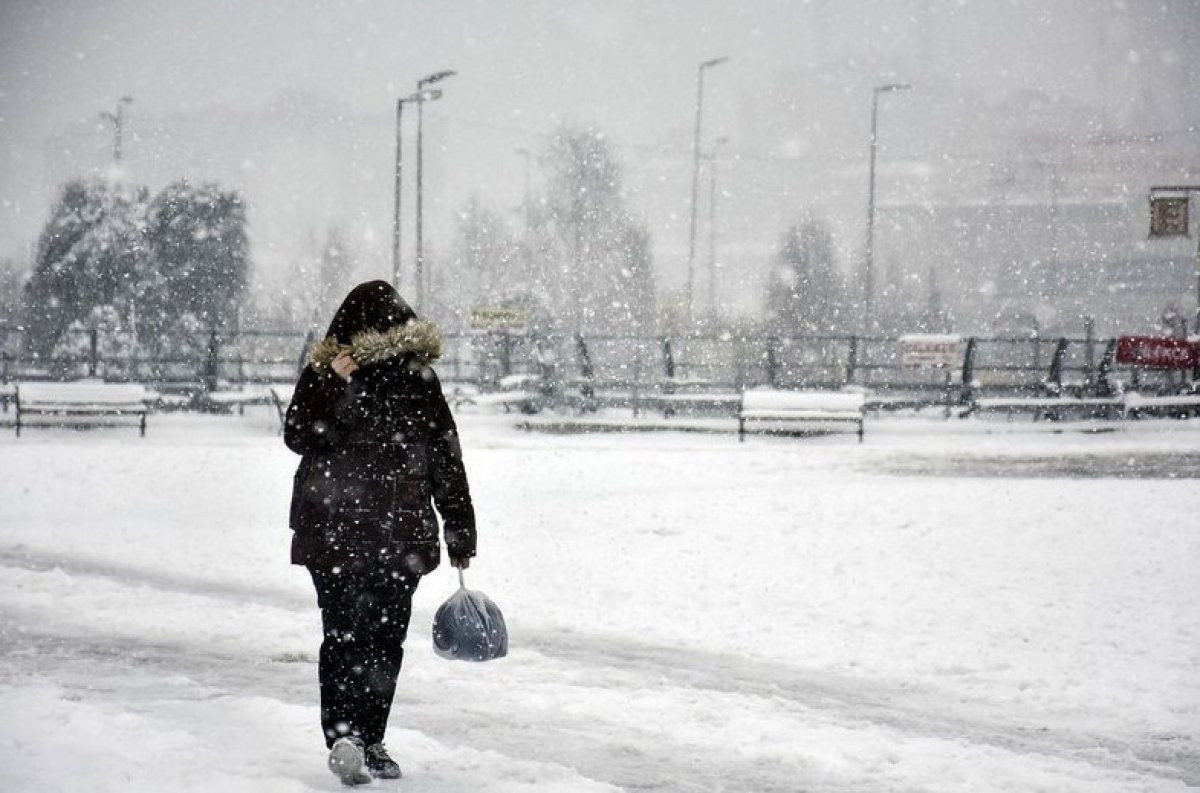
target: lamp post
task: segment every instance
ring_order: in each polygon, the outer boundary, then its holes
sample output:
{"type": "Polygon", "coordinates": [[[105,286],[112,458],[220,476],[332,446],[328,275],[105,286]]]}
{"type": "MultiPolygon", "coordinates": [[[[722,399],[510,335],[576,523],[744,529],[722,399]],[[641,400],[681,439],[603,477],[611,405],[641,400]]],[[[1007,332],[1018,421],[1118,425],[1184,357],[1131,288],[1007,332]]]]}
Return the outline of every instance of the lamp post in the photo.
{"type": "Polygon", "coordinates": [[[415,93],[397,100],[396,113],[396,147],[395,158],[394,191],[393,233],[392,246],[393,286],[399,291],[401,287],[402,272],[401,253],[401,213],[402,181],[402,117],[404,105],[414,103],[420,105],[422,101],[437,99],[441,91],[429,90],[428,91],[415,93]]]}
{"type": "Polygon", "coordinates": [[[697,224],[700,153],[703,100],[704,76],[706,70],[729,60],[728,55],[701,62],[698,67],[697,94],[694,134],[692,150],[693,156],[693,165],[690,218],[689,247],[687,266],[686,305],[689,320],[693,315],[693,306],[695,271],[696,228],[697,224]]]}
{"type": "Polygon", "coordinates": [[[716,223],[717,190],[718,174],[718,155],[721,148],[729,142],[729,137],[720,137],[715,141],[708,158],[710,166],[709,201],[709,257],[708,276],[709,310],[710,318],[715,318],[716,312],[716,271],[717,265],[716,242],[717,238],[716,223]]]}
{"type": "Polygon", "coordinates": [[[886,84],[873,87],[871,122],[869,173],[869,192],[864,274],[864,298],[863,321],[864,332],[869,326],[873,312],[874,274],[873,269],[875,202],[876,186],[875,182],[878,134],[878,112],[879,98],[881,94],[910,89],[910,84],[886,84]]]}
{"type": "Polygon", "coordinates": [[[418,306],[424,306],[424,263],[423,240],[423,104],[427,101],[432,101],[441,98],[441,91],[426,91],[427,86],[455,75],[454,70],[442,70],[428,75],[417,81],[418,138],[417,137],[416,210],[415,301],[418,306]]]}
{"type": "Polygon", "coordinates": [[[100,113],[101,118],[108,120],[114,127],[113,159],[115,163],[119,163],[122,157],[122,140],[124,120],[124,107],[134,102],[132,96],[127,95],[120,98],[116,104],[115,113],[104,112],[100,113]]]}

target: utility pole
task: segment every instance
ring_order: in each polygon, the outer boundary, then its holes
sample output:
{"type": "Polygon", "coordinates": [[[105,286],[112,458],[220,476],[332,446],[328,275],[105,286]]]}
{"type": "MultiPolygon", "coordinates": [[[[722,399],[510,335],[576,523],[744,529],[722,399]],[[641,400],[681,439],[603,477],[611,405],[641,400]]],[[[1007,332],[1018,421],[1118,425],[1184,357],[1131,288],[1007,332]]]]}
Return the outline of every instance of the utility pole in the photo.
{"type": "Polygon", "coordinates": [[[710,167],[709,202],[709,248],[708,279],[709,309],[710,319],[715,321],[716,313],[717,226],[716,221],[716,212],[718,189],[718,156],[720,148],[729,142],[729,138],[721,137],[716,140],[708,158],[710,167]]]}
{"type": "Polygon", "coordinates": [[[124,121],[124,108],[133,102],[132,96],[127,95],[120,98],[116,104],[115,113],[104,112],[100,113],[101,118],[107,120],[113,125],[114,131],[113,156],[114,163],[119,164],[122,158],[122,141],[124,121]]]}
{"type": "Polygon", "coordinates": [[[394,204],[392,238],[392,267],[393,271],[392,284],[398,293],[401,289],[401,198],[402,176],[402,121],[403,107],[408,99],[402,98],[397,100],[396,107],[396,129],[394,183],[394,204]]]}
{"type": "Polygon", "coordinates": [[[693,308],[695,272],[695,258],[699,179],[701,131],[702,121],[704,77],[705,70],[730,60],[727,55],[701,62],[698,68],[696,111],[692,151],[693,155],[693,166],[690,215],[689,247],[687,264],[686,309],[689,321],[694,314],[693,308]]]}
{"type": "Polygon", "coordinates": [[[425,101],[435,100],[441,97],[441,91],[425,91],[427,86],[455,75],[454,70],[444,70],[429,74],[417,82],[417,105],[418,117],[416,190],[416,224],[415,301],[418,306],[424,307],[424,289],[425,285],[423,235],[423,105],[425,101]]]}
{"type": "Polygon", "coordinates": [[[875,211],[877,144],[878,138],[878,107],[880,94],[910,89],[909,84],[886,84],[873,87],[871,119],[868,210],[864,269],[864,293],[863,326],[864,332],[868,332],[873,315],[874,277],[874,233],[875,211]]]}

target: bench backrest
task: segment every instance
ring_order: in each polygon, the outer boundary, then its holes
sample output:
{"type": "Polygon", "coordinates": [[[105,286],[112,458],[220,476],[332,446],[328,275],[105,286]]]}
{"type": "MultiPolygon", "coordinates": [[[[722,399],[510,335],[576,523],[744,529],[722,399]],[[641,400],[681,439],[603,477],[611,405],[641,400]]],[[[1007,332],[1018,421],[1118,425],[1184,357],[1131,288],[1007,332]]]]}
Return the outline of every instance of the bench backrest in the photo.
{"type": "Polygon", "coordinates": [[[270,392],[274,398],[285,407],[291,403],[294,393],[294,385],[277,385],[270,387],[270,392]]]}
{"type": "Polygon", "coordinates": [[[141,405],[153,397],[141,384],[109,383],[93,380],[71,382],[25,382],[18,385],[18,398],[21,403],[29,406],[46,404],[63,405],[121,406],[141,405]]]}
{"type": "Polygon", "coordinates": [[[1134,392],[1129,392],[1123,395],[1123,403],[1129,408],[1162,406],[1167,407],[1200,407],[1200,395],[1196,394],[1164,395],[1145,395],[1134,392]]]}
{"type": "Polygon", "coordinates": [[[865,399],[864,394],[856,392],[806,391],[792,391],[769,389],[754,389],[743,392],[742,411],[787,413],[793,411],[860,412],[864,409],[865,399]]]}

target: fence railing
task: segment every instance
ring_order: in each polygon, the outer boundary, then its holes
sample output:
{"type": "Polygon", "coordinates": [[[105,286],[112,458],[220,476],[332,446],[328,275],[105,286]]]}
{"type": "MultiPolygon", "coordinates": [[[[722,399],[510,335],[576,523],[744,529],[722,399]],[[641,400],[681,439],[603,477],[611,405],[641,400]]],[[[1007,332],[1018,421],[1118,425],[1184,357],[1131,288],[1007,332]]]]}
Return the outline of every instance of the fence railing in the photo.
{"type": "MultiPolygon", "coordinates": [[[[1118,369],[1113,360],[1111,339],[967,337],[961,345],[961,358],[955,365],[939,369],[906,368],[901,339],[850,335],[640,337],[604,335],[533,336],[495,333],[447,334],[444,345],[446,353],[437,366],[442,381],[472,385],[482,390],[501,390],[529,377],[561,386],[584,386],[596,392],[665,389],[732,391],[764,384],[784,388],[840,388],[857,385],[879,393],[927,395],[935,399],[965,398],[978,393],[1032,394],[1047,388],[1066,388],[1088,393],[1103,390],[1113,376],[1143,388],[1162,390],[1180,386],[1182,374],[1118,369]]],[[[163,390],[208,391],[251,384],[293,382],[305,360],[305,351],[314,338],[299,331],[279,330],[216,334],[189,342],[184,353],[152,355],[115,352],[95,330],[59,346],[76,353],[42,358],[22,353],[19,337],[0,338],[0,382],[24,379],[69,379],[87,376],[147,383],[163,390]]]]}

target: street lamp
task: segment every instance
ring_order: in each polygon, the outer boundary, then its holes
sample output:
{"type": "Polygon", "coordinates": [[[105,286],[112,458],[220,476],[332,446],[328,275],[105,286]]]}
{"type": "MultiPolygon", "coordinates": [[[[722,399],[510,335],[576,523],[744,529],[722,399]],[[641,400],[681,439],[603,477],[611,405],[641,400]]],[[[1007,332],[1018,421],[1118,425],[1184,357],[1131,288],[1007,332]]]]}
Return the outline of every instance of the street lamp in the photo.
{"type": "Polygon", "coordinates": [[[392,245],[393,285],[399,292],[401,288],[402,267],[401,262],[401,227],[402,145],[402,116],[404,104],[419,103],[440,98],[441,92],[435,89],[427,89],[426,91],[415,93],[397,100],[396,115],[396,148],[395,159],[394,192],[393,234],[392,245]]]}
{"type": "Polygon", "coordinates": [[[729,142],[729,137],[719,137],[714,143],[713,147],[708,157],[710,165],[709,204],[709,253],[710,257],[708,271],[709,311],[711,319],[716,317],[716,271],[717,265],[716,242],[717,237],[716,228],[717,183],[718,179],[718,155],[721,148],[729,142]]]}
{"type": "Polygon", "coordinates": [[[872,316],[874,286],[873,277],[875,199],[876,186],[875,181],[878,133],[878,110],[879,98],[881,94],[911,89],[911,84],[886,84],[873,87],[871,122],[868,213],[864,273],[864,305],[863,322],[864,330],[868,327],[872,316]]]}
{"type": "Polygon", "coordinates": [[[113,158],[115,163],[119,163],[122,157],[122,138],[124,119],[124,107],[134,102],[132,96],[127,95],[120,98],[116,105],[115,113],[103,112],[99,116],[113,124],[114,130],[113,158]]]}
{"type": "Polygon", "coordinates": [[[416,223],[415,300],[418,306],[424,306],[423,203],[423,103],[441,98],[442,94],[439,90],[426,91],[426,87],[458,74],[452,70],[442,70],[428,75],[417,81],[418,136],[417,141],[417,164],[416,223]]]}
{"type": "Polygon", "coordinates": [[[689,244],[687,267],[686,305],[689,319],[693,316],[693,305],[695,270],[695,258],[700,152],[704,78],[705,70],[730,60],[727,55],[701,62],[698,67],[697,95],[693,147],[692,145],[693,160],[689,244]]]}

